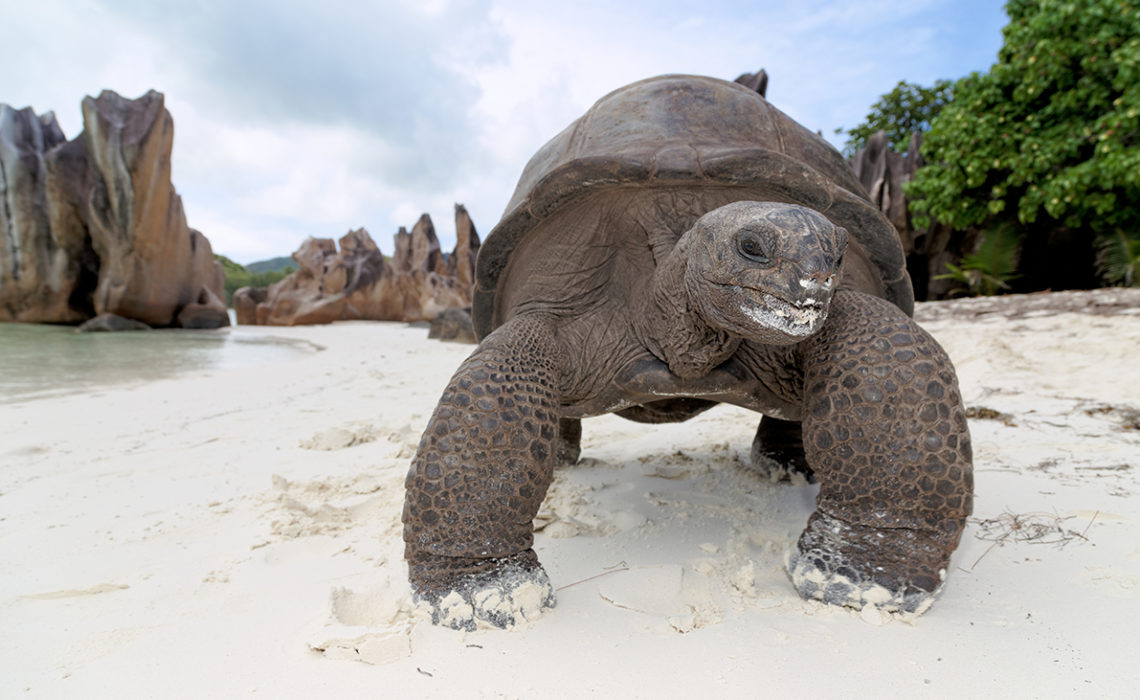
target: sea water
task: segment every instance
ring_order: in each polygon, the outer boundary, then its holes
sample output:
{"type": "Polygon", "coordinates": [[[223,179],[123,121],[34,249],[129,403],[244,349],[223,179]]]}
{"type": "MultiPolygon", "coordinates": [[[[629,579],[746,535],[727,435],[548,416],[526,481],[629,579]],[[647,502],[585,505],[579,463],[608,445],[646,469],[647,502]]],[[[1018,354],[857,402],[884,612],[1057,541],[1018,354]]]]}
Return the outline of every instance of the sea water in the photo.
{"type": "Polygon", "coordinates": [[[0,404],[19,402],[85,392],[107,387],[196,374],[208,371],[260,366],[296,358],[299,354],[316,352],[320,347],[308,342],[231,329],[209,330],[164,330],[79,333],[72,327],[41,324],[0,323],[0,404]]]}

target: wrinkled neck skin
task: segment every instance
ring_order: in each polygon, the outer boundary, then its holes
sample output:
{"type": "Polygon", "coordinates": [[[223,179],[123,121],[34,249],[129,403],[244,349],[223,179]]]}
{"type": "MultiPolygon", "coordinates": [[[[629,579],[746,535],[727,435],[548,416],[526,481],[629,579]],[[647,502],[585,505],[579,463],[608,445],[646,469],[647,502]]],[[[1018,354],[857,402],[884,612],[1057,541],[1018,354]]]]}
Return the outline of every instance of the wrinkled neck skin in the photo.
{"type": "Polygon", "coordinates": [[[740,336],[714,328],[705,321],[696,302],[697,290],[686,274],[689,257],[689,237],[686,233],[655,272],[643,313],[637,314],[633,320],[642,341],[653,355],[666,363],[673,374],[682,378],[693,378],[703,376],[733,355],[743,340],[740,336]]]}

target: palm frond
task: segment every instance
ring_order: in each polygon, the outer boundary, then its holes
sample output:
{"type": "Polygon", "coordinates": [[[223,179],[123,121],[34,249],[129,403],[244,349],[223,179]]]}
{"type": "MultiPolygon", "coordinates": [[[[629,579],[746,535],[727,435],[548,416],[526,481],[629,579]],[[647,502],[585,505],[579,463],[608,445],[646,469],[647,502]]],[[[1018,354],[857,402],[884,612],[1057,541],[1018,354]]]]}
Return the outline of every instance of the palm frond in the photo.
{"type": "Polygon", "coordinates": [[[1117,228],[1113,233],[1102,235],[1097,242],[1097,266],[1102,277],[1110,284],[1126,286],[1137,286],[1140,282],[1140,234],[1126,232],[1121,228],[1117,228]]]}
{"type": "Polygon", "coordinates": [[[935,279],[952,279],[963,285],[963,292],[968,294],[990,296],[1010,288],[1009,283],[1017,277],[1016,273],[1021,240],[1018,231],[1012,227],[1000,227],[986,231],[982,236],[974,252],[967,255],[962,259],[960,266],[947,264],[948,273],[936,276],[935,279]]]}

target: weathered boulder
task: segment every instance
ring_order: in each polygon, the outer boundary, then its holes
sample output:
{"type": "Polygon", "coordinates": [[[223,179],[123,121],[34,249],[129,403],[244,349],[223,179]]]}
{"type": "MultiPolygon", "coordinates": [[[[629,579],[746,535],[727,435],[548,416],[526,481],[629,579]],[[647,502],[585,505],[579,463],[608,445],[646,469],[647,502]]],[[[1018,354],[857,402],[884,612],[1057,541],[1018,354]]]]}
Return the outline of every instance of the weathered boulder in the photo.
{"type": "Polygon", "coordinates": [[[871,199],[894,225],[897,230],[910,232],[906,200],[902,187],[903,183],[911,179],[921,158],[918,151],[921,141],[921,133],[915,132],[912,136],[905,156],[889,148],[886,132],[881,130],[871,136],[865,147],[857,152],[853,162],[853,168],[871,199]]]}
{"type": "Polygon", "coordinates": [[[456,216],[458,240],[455,251],[448,256],[442,252],[430,217],[424,214],[409,233],[402,227],[394,236],[395,252],[391,259],[386,259],[365,228],[350,231],[339,240],[308,238],[293,255],[298,270],[268,288],[256,289],[244,288],[234,293],[234,306],[239,324],[298,325],[357,319],[413,322],[430,320],[444,309],[470,306],[472,293],[474,261],[479,245],[478,236],[465,209],[457,204],[456,216]]]}
{"type": "Polygon", "coordinates": [[[29,109],[17,111],[0,104],[0,276],[0,321],[77,322],[105,313],[136,319],[152,326],[217,327],[229,324],[223,302],[224,276],[204,235],[188,227],[180,198],[171,183],[172,117],[165,108],[163,95],[153,90],[133,101],[109,91],[82,100],[83,133],[67,142],[51,113],[38,117],[29,109]]]}
{"type": "Polygon", "coordinates": [[[475,266],[480,244],[480,239],[468,212],[462,204],[455,204],[455,220],[457,243],[454,253],[449,259],[448,274],[456,279],[458,286],[465,289],[473,286],[475,277],[475,266]]]}
{"type": "Polygon", "coordinates": [[[224,301],[216,295],[206,286],[201,286],[197,299],[183,305],[177,314],[175,326],[186,329],[215,329],[229,325],[229,318],[224,301]]]}
{"type": "Polygon", "coordinates": [[[233,307],[235,311],[236,320],[239,325],[257,325],[257,305],[264,302],[268,299],[268,287],[242,287],[235,291],[232,298],[233,307]]]}
{"type": "Polygon", "coordinates": [[[67,141],[52,112],[37,117],[30,107],[18,111],[0,103],[0,237],[0,320],[34,322],[78,322],[95,315],[78,299],[72,300],[78,282],[91,280],[84,274],[84,238],[81,224],[58,195],[59,181],[49,173],[48,154],[67,141]]]}
{"type": "Polygon", "coordinates": [[[402,225],[394,236],[394,252],[391,258],[391,264],[396,271],[402,273],[406,273],[411,271],[412,245],[411,239],[411,235],[402,225]]]}
{"type": "Polygon", "coordinates": [[[865,147],[856,152],[852,162],[856,175],[873,202],[887,217],[898,232],[907,260],[907,268],[914,287],[916,299],[938,299],[947,297],[956,285],[953,281],[935,279],[947,271],[946,263],[956,263],[971,250],[977,239],[977,233],[973,231],[956,231],[942,223],[934,221],[929,228],[916,228],[908,212],[908,204],[903,187],[925,163],[920,153],[922,135],[920,131],[912,134],[905,155],[897,153],[889,147],[886,132],[880,131],[870,137],[865,147]]]}
{"type": "Polygon", "coordinates": [[[431,321],[428,335],[429,339],[476,344],[478,340],[474,331],[470,308],[450,308],[442,311],[431,321]]]}
{"type": "Polygon", "coordinates": [[[112,313],[104,313],[87,320],[76,328],[76,332],[106,332],[139,331],[151,330],[150,326],[140,321],[123,317],[112,313]]]}
{"type": "Polygon", "coordinates": [[[407,265],[407,269],[412,271],[421,270],[440,273],[444,272],[442,252],[430,216],[424,213],[414,226],[410,238],[410,259],[407,265]]]}

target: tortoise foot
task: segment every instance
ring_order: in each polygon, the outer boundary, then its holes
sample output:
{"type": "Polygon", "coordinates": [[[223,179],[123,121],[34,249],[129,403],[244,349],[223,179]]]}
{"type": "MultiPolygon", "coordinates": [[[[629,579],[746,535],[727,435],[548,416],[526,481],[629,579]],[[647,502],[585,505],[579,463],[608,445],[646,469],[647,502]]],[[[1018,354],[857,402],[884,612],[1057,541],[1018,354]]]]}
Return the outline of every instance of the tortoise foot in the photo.
{"type": "Polygon", "coordinates": [[[789,557],[787,567],[794,586],[803,598],[820,600],[829,604],[862,609],[868,605],[885,612],[901,612],[919,615],[929,609],[942,586],[950,550],[933,537],[912,529],[879,529],[845,523],[835,518],[817,511],[789,557]]]}
{"type": "Polygon", "coordinates": [[[555,593],[548,576],[531,549],[508,558],[476,560],[429,555],[420,555],[408,563],[415,601],[430,608],[433,624],[460,630],[473,631],[481,626],[507,629],[524,622],[536,620],[545,610],[555,606],[555,593]]]}

